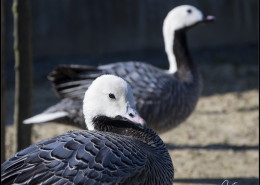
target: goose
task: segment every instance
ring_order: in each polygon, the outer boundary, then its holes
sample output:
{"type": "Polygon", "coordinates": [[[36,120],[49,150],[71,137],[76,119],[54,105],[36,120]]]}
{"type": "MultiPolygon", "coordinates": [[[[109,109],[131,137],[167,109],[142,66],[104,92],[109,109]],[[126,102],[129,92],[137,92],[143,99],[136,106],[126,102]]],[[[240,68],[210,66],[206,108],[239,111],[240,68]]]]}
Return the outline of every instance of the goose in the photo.
{"type": "Polygon", "coordinates": [[[163,24],[163,33],[166,53],[168,57],[169,65],[169,70],[163,70],[146,63],[133,61],[127,62],[119,62],[96,67],[84,65],[62,65],[57,67],[49,74],[48,78],[52,82],[54,90],[63,100],[50,107],[42,113],[24,120],[24,124],[51,122],[70,124],[85,129],[86,127],[84,123],[82,107],[82,100],[85,92],[94,79],[103,74],[113,74],[121,77],[127,81],[133,88],[133,92],[137,109],[141,115],[147,122],[149,127],[159,133],[165,132],[175,127],[188,118],[195,108],[201,91],[201,79],[196,65],[192,60],[187,46],[186,31],[195,26],[201,23],[210,22],[214,20],[214,16],[205,16],[200,10],[193,6],[187,5],[182,5],[171,10],[166,17],[163,24]]]}
{"type": "Polygon", "coordinates": [[[86,125],[89,130],[74,130],[58,136],[38,142],[15,154],[1,165],[1,178],[2,184],[47,184],[68,185],[72,184],[101,185],[117,185],[121,184],[130,185],[171,185],[173,181],[173,164],[170,156],[163,142],[155,132],[146,126],[146,122],[141,118],[134,105],[134,99],[130,85],[121,78],[113,75],[102,75],[94,80],[86,92],[83,101],[83,111],[86,125]]]}

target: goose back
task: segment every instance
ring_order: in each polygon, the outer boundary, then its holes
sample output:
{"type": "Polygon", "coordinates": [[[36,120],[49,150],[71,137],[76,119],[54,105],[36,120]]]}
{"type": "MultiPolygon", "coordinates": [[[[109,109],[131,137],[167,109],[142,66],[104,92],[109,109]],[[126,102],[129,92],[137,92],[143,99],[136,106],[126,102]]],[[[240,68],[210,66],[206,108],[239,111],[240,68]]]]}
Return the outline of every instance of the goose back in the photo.
{"type": "MultiPolygon", "coordinates": [[[[147,122],[151,128],[160,133],[176,126],[187,118],[195,108],[199,95],[201,87],[200,83],[201,83],[199,75],[194,69],[192,81],[186,82],[182,81],[176,74],[170,74],[166,71],[160,69],[148,64],[140,62],[119,62],[116,63],[100,66],[93,72],[93,68],[89,70],[88,66],[80,65],[67,66],[65,65],[58,67],[49,75],[49,79],[52,81],[54,89],[60,97],[67,99],[73,99],[75,105],[81,104],[84,94],[84,93],[95,77],[104,74],[113,74],[121,77],[127,81],[133,87],[133,92],[135,99],[135,103],[138,111],[147,122]]],[[[72,120],[77,125],[82,125],[85,129],[83,117],[81,120],[72,120]]],[[[65,105],[61,101],[62,105],[61,108],[65,105]]],[[[57,107],[53,107],[54,111],[57,107]]]]}
{"type": "Polygon", "coordinates": [[[136,132],[128,130],[128,136],[109,132],[95,131],[72,131],[56,137],[42,141],[27,148],[19,152],[2,164],[1,172],[3,184],[35,184],[39,183],[46,184],[85,184],[89,185],[93,184],[97,185],[106,184],[119,184],[154,185],[163,184],[168,185],[172,184],[173,178],[173,168],[171,159],[163,143],[157,135],[149,129],[144,132],[146,136],[153,139],[146,143],[136,137],[131,133],[136,132]]]}

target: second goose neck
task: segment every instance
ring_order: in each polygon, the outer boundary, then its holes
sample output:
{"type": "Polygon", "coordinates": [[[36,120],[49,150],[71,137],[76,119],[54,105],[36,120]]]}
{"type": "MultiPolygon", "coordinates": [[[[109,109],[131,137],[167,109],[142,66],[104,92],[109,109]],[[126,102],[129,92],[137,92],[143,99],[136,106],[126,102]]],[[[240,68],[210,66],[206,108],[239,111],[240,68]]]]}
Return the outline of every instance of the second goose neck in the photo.
{"type": "Polygon", "coordinates": [[[175,30],[171,35],[167,35],[165,39],[165,49],[168,57],[170,68],[169,67],[169,72],[173,74],[174,72],[181,80],[185,81],[190,82],[193,80],[193,71],[194,71],[196,67],[194,63],[192,61],[188,48],[186,36],[186,31],[185,29],[181,29],[179,30],[175,30]]]}

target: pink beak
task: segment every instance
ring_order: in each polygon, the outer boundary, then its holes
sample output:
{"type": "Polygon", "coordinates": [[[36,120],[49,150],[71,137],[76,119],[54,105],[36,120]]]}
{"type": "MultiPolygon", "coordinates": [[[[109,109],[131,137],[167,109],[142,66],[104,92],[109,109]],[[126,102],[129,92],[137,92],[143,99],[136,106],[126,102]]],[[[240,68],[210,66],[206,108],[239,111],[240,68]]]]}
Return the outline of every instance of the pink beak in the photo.
{"type": "Polygon", "coordinates": [[[204,19],[204,21],[209,22],[211,22],[215,20],[215,17],[211,15],[207,15],[204,19]]]}
{"type": "Polygon", "coordinates": [[[131,121],[139,124],[143,127],[147,124],[146,123],[145,121],[134,108],[130,107],[128,107],[125,117],[131,121]]]}

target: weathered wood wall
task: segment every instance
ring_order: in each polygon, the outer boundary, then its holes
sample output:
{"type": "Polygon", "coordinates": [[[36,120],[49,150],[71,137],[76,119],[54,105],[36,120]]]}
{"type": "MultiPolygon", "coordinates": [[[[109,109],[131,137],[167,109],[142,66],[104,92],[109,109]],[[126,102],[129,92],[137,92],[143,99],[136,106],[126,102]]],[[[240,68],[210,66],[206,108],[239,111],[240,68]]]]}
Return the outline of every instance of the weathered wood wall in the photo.
{"type": "MultiPolygon", "coordinates": [[[[232,45],[255,44],[258,40],[258,0],[209,0],[205,1],[193,0],[184,0],[180,1],[168,0],[161,1],[157,0],[76,0],[32,0],[33,18],[33,43],[34,59],[45,57],[54,57],[97,56],[101,54],[108,53],[131,51],[139,51],[149,49],[163,49],[162,28],[162,22],[168,11],[177,6],[183,4],[190,4],[195,6],[207,13],[215,15],[218,19],[215,23],[209,26],[200,26],[190,32],[190,44],[191,48],[199,48],[232,45]]],[[[9,44],[8,51],[8,59],[12,58],[12,20],[12,16],[10,12],[8,14],[8,36],[7,40],[9,44]]],[[[8,7],[11,1],[7,4],[8,7]]]]}

